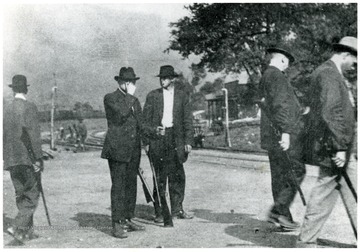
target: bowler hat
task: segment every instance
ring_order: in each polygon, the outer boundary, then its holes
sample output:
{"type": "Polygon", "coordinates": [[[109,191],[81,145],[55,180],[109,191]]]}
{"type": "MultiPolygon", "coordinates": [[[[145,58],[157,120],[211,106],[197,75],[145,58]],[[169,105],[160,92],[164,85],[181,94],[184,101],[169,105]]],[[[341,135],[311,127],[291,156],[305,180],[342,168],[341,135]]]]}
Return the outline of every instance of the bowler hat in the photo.
{"type": "Polygon", "coordinates": [[[344,37],[337,43],[333,44],[334,51],[335,50],[340,51],[344,51],[349,52],[355,55],[357,55],[357,39],[356,37],[346,36],[348,37],[344,37]]]}
{"type": "Polygon", "coordinates": [[[266,50],[269,53],[280,53],[284,55],[289,59],[290,63],[294,62],[295,60],[294,56],[286,50],[282,48],[276,47],[271,47],[266,50]]]}
{"type": "Polygon", "coordinates": [[[16,87],[20,87],[31,86],[27,84],[27,80],[25,76],[23,75],[14,75],[12,79],[12,83],[8,85],[8,86],[12,88],[16,87]]]}
{"type": "Polygon", "coordinates": [[[141,78],[137,77],[136,76],[132,67],[122,67],[119,72],[119,76],[115,76],[114,78],[116,81],[121,80],[137,80],[141,78]]]}
{"type": "Polygon", "coordinates": [[[179,75],[175,72],[173,67],[170,65],[165,65],[160,67],[160,73],[156,76],[161,78],[166,77],[178,77],[179,75]]]}

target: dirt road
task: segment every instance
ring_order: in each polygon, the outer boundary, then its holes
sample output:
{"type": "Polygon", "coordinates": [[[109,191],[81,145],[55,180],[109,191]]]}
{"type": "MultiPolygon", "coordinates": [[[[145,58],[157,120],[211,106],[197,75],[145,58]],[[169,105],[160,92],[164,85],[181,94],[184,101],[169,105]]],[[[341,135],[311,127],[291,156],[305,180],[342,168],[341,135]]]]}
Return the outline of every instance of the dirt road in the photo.
{"type": "MultiPolygon", "coordinates": [[[[159,247],[172,248],[200,248],[251,247],[293,247],[298,232],[281,232],[275,227],[265,221],[266,215],[272,203],[269,168],[266,156],[259,156],[247,154],[225,153],[216,151],[194,150],[185,166],[187,179],[184,209],[195,216],[193,220],[175,220],[174,228],[166,229],[152,221],[154,212],[151,204],[147,204],[138,179],[138,196],[135,222],[146,225],[146,232],[131,232],[128,239],[116,239],[111,236],[110,201],[110,177],[107,161],[100,158],[100,150],[83,153],[74,153],[63,150],[52,160],[45,162],[46,169],[43,175],[43,184],[53,227],[48,227],[43,206],[41,200],[35,215],[34,221],[40,238],[27,243],[22,247],[35,248],[97,248],[101,247],[153,248],[159,247]]],[[[323,245],[329,247],[354,247],[356,243],[344,208],[340,200],[323,230],[323,245]]],[[[5,225],[12,222],[16,214],[14,191],[8,172],[4,172],[4,195],[3,217],[5,225]]],[[[308,167],[308,175],[302,185],[305,197],[308,198],[317,170],[313,167],[308,167]]],[[[298,195],[292,207],[294,219],[301,222],[305,209],[298,195]]],[[[143,154],[141,164],[150,182],[151,172],[147,158],[143,154]]],[[[3,241],[5,247],[10,247],[14,244],[10,235],[4,234],[3,241]]]]}

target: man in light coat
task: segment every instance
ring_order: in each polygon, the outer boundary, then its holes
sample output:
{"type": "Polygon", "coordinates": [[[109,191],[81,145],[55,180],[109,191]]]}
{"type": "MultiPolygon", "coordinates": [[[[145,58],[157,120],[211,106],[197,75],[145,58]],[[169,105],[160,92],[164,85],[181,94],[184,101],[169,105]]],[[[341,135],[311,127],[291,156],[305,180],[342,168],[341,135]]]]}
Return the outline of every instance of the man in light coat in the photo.
{"type": "Polygon", "coordinates": [[[345,168],[348,174],[354,188],[356,191],[356,166],[347,165],[351,159],[351,149],[354,138],[355,120],[354,114],[355,102],[349,88],[346,84],[344,77],[345,72],[355,67],[357,60],[357,38],[353,37],[343,37],[339,43],[333,45],[334,51],[332,57],[317,68],[311,76],[311,100],[310,105],[311,111],[309,116],[311,116],[308,135],[311,141],[308,148],[312,153],[312,162],[320,166],[320,172],[315,186],[312,191],[308,203],[304,220],[298,240],[297,247],[316,247],[322,228],[328,218],[334,207],[340,192],[355,233],[356,234],[357,224],[356,211],[357,205],[354,197],[350,191],[349,184],[345,183],[342,173],[345,168]]]}

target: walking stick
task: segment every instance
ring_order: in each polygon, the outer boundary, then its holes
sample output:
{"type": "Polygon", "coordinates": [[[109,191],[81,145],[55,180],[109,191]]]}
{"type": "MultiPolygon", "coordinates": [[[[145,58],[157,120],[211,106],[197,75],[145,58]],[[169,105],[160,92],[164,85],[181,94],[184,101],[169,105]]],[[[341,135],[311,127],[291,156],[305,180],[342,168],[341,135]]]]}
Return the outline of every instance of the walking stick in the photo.
{"type": "Polygon", "coordinates": [[[343,171],[342,169],[341,175],[342,175],[350,190],[353,195],[356,202],[357,204],[357,193],[347,173],[345,169],[343,171]]]}
{"type": "MultiPolygon", "coordinates": [[[[40,193],[42,197],[43,202],[46,215],[49,226],[51,226],[51,223],[49,214],[47,206],[45,197],[42,185],[41,178],[41,171],[40,171],[38,172],[37,173],[37,178],[38,186],[40,193]]],[[[40,167],[34,164],[34,166],[38,167],[40,170],[40,167]]]]}

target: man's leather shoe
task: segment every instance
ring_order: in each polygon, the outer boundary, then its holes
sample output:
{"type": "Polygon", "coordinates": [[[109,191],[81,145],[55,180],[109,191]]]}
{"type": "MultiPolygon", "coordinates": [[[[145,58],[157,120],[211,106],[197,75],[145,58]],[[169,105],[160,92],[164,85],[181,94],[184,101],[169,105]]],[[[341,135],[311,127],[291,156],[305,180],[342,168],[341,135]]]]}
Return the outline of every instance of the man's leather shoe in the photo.
{"type": "Polygon", "coordinates": [[[126,220],[126,224],[128,227],[128,231],[144,231],[145,229],[145,227],[141,225],[135,223],[130,220],[126,220]]]}
{"type": "Polygon", "coordinates": [[[164,219],[164,227],[166,228],[170,228],[174,226],[173,223],[172,218],[170,215],[169,217],[164,219]]]}
{"type": "Polygon", "coordinates": [[[179,211],[179,212],[174,214],[173,216],[178,218],[179,219],[193,219],[193,216],[190,215],[183,211],[179,211]]]}
{"type": "Polygon", "coordinates": [[[291,230],[295,230],[299,228],[300,226],[300,224],[299,223],[294,221],[283,215],[273,214],[275,213],[270,212],[268,216],[268,217],[267,221],[283,228],[290,231],[291,230]]]}
{"type": "Polygon", "coordinates": [[[159,215],[155,217],[154,222],[157,223],[163,223],[164,221],[164,219],[162,215],[159,215]]]}
{"type": "Polygon", "coordinates": [[[31,240],[38,239],[40,236],[37,234],[33,232],[29,232],[25,234],[25,239],[27,240],[31,240]]]}
{"type": "Polygon", "coordinates": [[[268,215],[267,221],[270,223],[272,223],[278,226],[280,226],[279,224],[278,217],[279,219],[279,215],[277,214],[273,214],[275,213],[270,212],[268,215]]]}
{"type": "Polygon", "coordinates": [[[281,227],[287,230],[295,230],[299,228],[300,228],[300,224],[299,223],[289,219],[288,217],[281,215],[278,218],[278,222],[281,227]]]}
{"type": "Polygon", "coordinates": [[[168,224],[164,224],[164,228],[170,228],[174,227],[173,223],[166,223],[168,224]]]}
{"type": "Polygon", "coordinates": [[[123,239],[128,237],[126,229],[123,228],[120,224],[120,223],[116,222],[118,223],[113,223],[113,227],[112,234],[114,237],[123,239]]]}
{"type": "Polygon", "coordinates": [[[12,226],[8,228],[7,227],[6,232],[10,235],[17,241],[22,244],[26,241],[26,238],[24,232],[22,232],[22,231],[15,228],[15,227],[12,226]]]}

